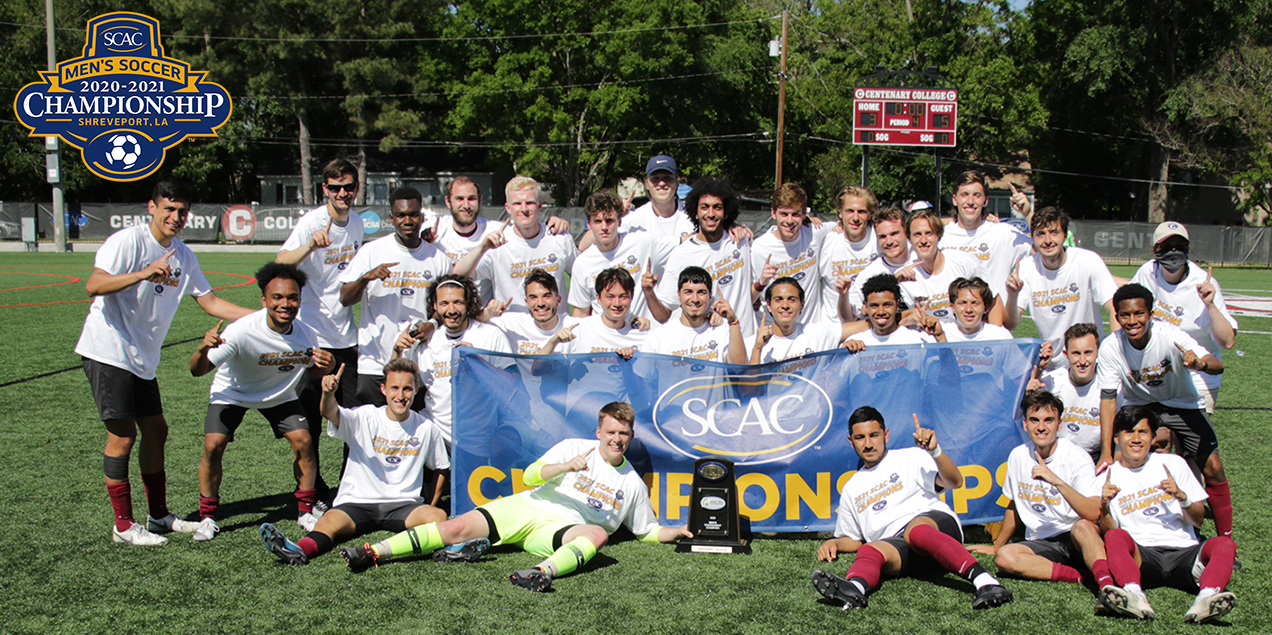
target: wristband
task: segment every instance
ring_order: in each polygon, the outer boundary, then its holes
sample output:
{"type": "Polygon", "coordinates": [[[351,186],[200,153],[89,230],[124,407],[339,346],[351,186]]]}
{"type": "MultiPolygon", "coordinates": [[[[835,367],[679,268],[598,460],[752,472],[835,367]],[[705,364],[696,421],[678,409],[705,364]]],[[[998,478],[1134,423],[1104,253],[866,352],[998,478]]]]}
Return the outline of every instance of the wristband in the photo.
{"type": "Polygon", "coordinates": [[[1186,509],[1191,506],[1191,502],[1187,495],[1185,494],[1184,500],[1180,501],[1176,499],[1180,504],[1182,509],[1186,509]]]}
{"type": "Polygon", "coordinates": [[[932,458],[938,458],[944,453],[938,443],[936,448],[928,451],[932,458]]]}

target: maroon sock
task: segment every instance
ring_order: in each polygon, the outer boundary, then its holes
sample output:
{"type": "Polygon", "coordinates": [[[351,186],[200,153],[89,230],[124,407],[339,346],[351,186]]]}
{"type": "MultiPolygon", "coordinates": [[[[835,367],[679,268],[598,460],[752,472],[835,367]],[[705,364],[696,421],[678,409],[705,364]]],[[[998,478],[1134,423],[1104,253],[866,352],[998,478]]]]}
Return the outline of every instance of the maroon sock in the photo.
{"type": "Polygon", "coordinates": [[[868,545],[864,545],[858,549],[854,562],[846,573],[846,579],[859,578],[867,584],[869,591],[878,588],[881,578],[881,571],[886,561],[882,553],[868,545]]]}
{"type": "Polygon", "coordinates": [[[166,472],[161,470],[150,474],[141,474],[148,504],[149,514],[152,518],[161,519],[169,515],[169,510],[166,503],[166,472]]]}
{"type": "Polygon", "coordinates": [[[1220,483],[1212,483],[1206,484],[1205,489],[1213,516],[1217,535],[1231,537],[1233,526],[1233,509],[1229,483],[1227,481],[1220,483]]]}
{"type": "Polygon", "coordinates": [[[130,528],[134,521],[133,516],[130,483],[126,481],[122,483],[107,485],[108,494],[115,514],[115,526],[118,531],[123,532],[130,528]]]}
{"type": "Polygon", "coordinates": [[[928,525],[918,525],[909,531],[909,544],[936,560],[949,571],[963,577],[968,577],[968,573],[979,564],[976,560],[959,541],[928,525]]]}
{"type": "Polygon", "coordinates": [[[1134,560],[1134,541],[1126,531],[1121,529],[1113,529],[1106,534],[1104,538],[1106,546],[1107,560],[1110,572],[1117,585],[1124,587],[1130,584],[1141,584],[1141,572],[1134,560]]]}
{"type": "Polygon", "coordinates": [[[1082,580],[1080,572],[1075,568],[1059,563],[1053,563],[1050,580],[1054,582],[1066,582],[1080,584],[1082,580]]]}
{"type": "Polygon", "coordinates": [[[294,493],[296,500],[297,498],[298,515],[302,515],[311,512],[313,507],[317,500],[317,489],[310,489],[302,490],[298,489],[294,493]]]}
{"type": "Polygon", "coordinates": [[[219,505],[219,497],[206,497],[199,495],[199,514],[201,518],[214,518],[215,520],[219,505]]]}
{"type": "Polygon", "coordinates": [[[312,558],[320,554],[325,553],[331,549],[333,542],[331,538],[325,534],[315,531],[309,533],[298,542],[298,545],[307,558],[312,558]]]}
{"type": "Polygon", "coordinates": [[[1236,551],[1236,544],[1229,536],[1219,536],[1205,541],[1201,551],[1200,559],[1204,567],[1198,584],[1202,588],[1214,588],[1225,589],[1231,578],[1236,551]]]}
{"type": "Polygon", "coordinates": [[[1093,563],[1091,569],[1095,579],[1097,587],[1102,587],[1115,584],[1110,572],[1109,563],[1107,559],[1101,559],[1093,563]]]}

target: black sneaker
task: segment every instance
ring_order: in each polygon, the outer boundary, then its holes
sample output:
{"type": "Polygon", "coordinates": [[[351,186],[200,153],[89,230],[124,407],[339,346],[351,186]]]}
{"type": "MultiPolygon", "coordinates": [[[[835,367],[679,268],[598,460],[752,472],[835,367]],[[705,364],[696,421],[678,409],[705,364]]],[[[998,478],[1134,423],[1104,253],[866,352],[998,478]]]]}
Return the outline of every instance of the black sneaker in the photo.
{"type": "Polygon", "coordinates": [[[843,603],[845,609],[862,609],[867,607],[868,603],[867,597],[852,584],[848,580],[819,569],[814,571],[811,578],[813,584],[818,593],[831,600],[843,603]]]}
{"type": "Polygon", "coordinates": [[[343,547],[340,552],[346,561],[348,568],[355,573],[359,573],[373,567],[378,567],[378,556],[368,543],[364,543],[361,547],[343,547]]]}
{"type": "Polygon", "coordinates": [[[1012,593],[1006,588],[1000,585],[994,584],[982,587],[977,589],[973,603],[973,609],[983,609],[996,607],[1010,602],[1014,599],[1012,593]]]}
{"type": "Polygon", "coordinates": [[[535,592],[543,592],[549,590],[551,586],[552,578],[545,572],[538,568],[533,568],[515,572],[510,575],[510,580],[513,585],[535,592]]]}
{"type": "Polygon", "coordinates": [[[480,537],[461,543],[433,551],[432,560],[436,562],[472,562],[477,560],[491,547],[488,538],[480,537]]]}
{"type": "Polygon", "coordinates": [[[270,523],[263,523],[258,530],[266,548],[284,563],[294,565],[303,565],[308,564],[308,558],[296,543],[288,539],[283,533],[270,523]]]}

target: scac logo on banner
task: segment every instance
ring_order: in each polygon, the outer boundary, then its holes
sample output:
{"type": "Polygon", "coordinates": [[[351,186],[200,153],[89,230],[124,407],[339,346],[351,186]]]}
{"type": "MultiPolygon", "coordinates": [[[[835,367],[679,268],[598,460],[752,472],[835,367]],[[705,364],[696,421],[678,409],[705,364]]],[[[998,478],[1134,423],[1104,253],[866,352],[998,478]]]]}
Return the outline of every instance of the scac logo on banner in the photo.
{"type": "Polygon", "coordinates": [[[84,163],[92,173],[112,181],[135,181],[151,175],[162,166],[167,150],[190,137],[216,137],[216,130],[227,122],[232,110],[232,100],[223,87],[203,80],[207,72],[190,70],[189,63],[165,56],[160,40],[160,25],[156,19],[129,11],[99,15],[88,22],[82,56],[58,63],[56,72],[40,72],[43,81],[26,85],[15,98],[15,112],[20,122],[31,130],[30,136],[58,137],[80,151],[84,163]]]}

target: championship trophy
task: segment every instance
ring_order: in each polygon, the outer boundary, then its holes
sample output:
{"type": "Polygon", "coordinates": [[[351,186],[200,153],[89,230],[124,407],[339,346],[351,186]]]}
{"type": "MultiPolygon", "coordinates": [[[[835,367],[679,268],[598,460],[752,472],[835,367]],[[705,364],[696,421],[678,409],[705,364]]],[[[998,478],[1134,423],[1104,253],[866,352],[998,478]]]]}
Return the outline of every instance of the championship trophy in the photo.
{"type": "Polygon", "coordinates": [[[751,548],[740,536],[740,509],[733,462],[728,459],[716,457],[704,457],[695,461],[691,495],[688,527],[694,538],[683,538],[677,543],[676,551],[682,553],[751,553],[751,548]]]}

